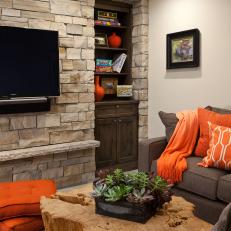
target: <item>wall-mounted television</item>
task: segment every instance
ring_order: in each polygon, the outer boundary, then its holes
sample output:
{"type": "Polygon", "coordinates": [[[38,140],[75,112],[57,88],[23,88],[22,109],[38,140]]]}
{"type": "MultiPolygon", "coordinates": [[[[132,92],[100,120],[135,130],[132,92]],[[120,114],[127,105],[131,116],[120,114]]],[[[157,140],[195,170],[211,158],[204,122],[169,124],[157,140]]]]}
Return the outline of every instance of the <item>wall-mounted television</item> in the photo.
{"type": "Polygon", "coordinates": [[[59,80],[59,61],[58,38],[58,32],[54,31],[9,27],[1,26],[0,29],[0,98],[24,97],[55,96],[60,95],[59,80]]]}

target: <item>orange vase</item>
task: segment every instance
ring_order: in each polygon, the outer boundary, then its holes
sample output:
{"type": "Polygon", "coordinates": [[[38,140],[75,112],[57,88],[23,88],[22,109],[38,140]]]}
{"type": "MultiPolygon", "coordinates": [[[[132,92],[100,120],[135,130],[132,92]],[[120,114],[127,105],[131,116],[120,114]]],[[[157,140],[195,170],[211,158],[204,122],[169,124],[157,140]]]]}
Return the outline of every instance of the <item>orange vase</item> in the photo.
{"type": "Polygon", "coordinates": [[[104,88],[100,86],[99,81],[99,76],[96,76],[95,79],[95,101],[97,102],[102,101],[102,100],[104,96],[105,92],[104,88]]]}
{"type": "Polygon", "coordinates": [[[109,47],[115,48],[119,48],[121,46],[122,42],[122,40],[120,36],[116,35],[116,34],[114,31],[110,37],[109,35],[108,41],[109,47]]]}

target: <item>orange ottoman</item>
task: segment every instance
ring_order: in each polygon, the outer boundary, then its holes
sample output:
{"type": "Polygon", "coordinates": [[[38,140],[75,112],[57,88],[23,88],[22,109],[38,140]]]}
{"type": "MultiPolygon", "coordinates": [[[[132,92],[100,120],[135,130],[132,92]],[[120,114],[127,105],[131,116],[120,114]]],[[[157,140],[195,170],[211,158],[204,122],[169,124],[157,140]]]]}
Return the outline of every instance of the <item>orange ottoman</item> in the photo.
{"type": "MultiPolygon", "coordinates": [[[[35,180],[31,181],[22,181],[7,183],[0,183],[0,217],[1,225],[6,228],[1,230],[13,231],[22,230],[18,228],[16,229],[12,229],[13,226],[15,226],[15,223],[21,224],[22,223],[25,227],[25,223],[36,223],[37,225],[41,223],[38,219],[42,220],[41,219],[40,204],[40,200],[41,196],[46,196],[48,197],[56,192],[56,187],[54,181],[50,180],[35,180]],[[36,216],[38,217],[25,218],[21,219],[11,219],[10,218],[22,217],[31,216],[36,216]],[[2,220],[10,219],[7,222],[2,220]],[[6,226],[10,228],[7,230],[6,226]],[[27,220],[31,218],[33,220],[27,220]]],[[[21,229],[24,230],[38,230],[33,225],[34,229],[21,229]]]]}

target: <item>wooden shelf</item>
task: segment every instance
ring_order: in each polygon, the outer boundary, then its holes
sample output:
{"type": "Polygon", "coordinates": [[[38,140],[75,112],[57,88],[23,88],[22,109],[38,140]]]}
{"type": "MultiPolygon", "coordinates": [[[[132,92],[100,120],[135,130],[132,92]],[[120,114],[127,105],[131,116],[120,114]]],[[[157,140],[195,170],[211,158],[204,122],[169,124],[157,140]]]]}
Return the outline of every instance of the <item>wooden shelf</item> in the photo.
{"type": "Polygon", "coordinates": [[[94,76],[95,74],[95,76],[99,75],[110,76],[126,76],[130,74],[128,73],[122,73],[108,72],[95,72],[94,76]]]}
{"type": "Polygon", "coordinates": [[[118,48],[104,47],[95,47],[95,50],[99,50],[112,51],[117,51],[126,52],[129,50],[125,48],[118,48]]]}
{"type": "Polygon", "coordinates": [[[111,29],[109,28],[116,29],[124,29],[122,30],[127,29],[129,28],[126,26],[114,26],[100,25],[95,25],[95,28],[98,29],[109,29],[107,28],[111,29]]]}

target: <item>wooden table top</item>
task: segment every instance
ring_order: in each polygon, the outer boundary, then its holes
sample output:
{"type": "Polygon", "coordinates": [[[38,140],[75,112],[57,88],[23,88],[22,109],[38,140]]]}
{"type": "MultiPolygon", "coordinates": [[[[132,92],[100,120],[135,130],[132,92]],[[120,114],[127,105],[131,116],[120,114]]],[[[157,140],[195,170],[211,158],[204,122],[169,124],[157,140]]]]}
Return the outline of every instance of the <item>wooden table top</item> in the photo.
{"type": "Polygon", "coordinates": [[[103,230],[112,231],[133,231],[137,230],[142,231],[196,231],[210,231],[212,225],[198,218],[193,215],[194,205],[188,202],[181,197],[174,196],[171,202],[165,206],[165,208],[159,211],[149,220],[144,224],[113,218],[95,214],[95,205],[94,200],[90,198],[89,194],[92,190],[92,184],[87,184],[69,192],[57,192],[54,199],[42,197],[41,202],[41,210],[46,231],[105,231],[103,230]]]}

